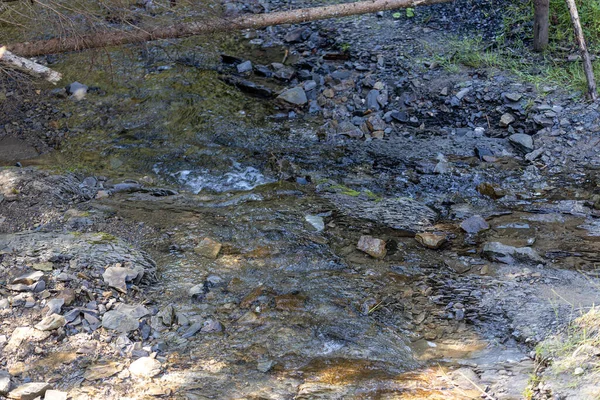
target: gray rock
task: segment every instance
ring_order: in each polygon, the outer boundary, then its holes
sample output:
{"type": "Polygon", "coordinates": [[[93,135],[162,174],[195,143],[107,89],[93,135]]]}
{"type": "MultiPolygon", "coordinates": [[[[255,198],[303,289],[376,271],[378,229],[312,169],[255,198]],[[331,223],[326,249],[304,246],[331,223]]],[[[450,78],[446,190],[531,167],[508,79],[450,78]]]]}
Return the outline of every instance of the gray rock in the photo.
{"type": "Polygon", "coordinates": [[[6,309],[10,308],[10,303],[8,299],[0,299],[0,310],[2,309],[6,309]]]}
{"type": "Polygon", "coordinates": [[[67,324],[66,318],[58,314],[52,314],[42,319],[39,323],[35,325],[35,328],[41,331],[49,331],[57,329],[67,324]]]}
{"type": "Polygon", "coordinates": [[[482,231],[491,228],[485,219],[478,215],[475,215],[468,218],[461,223],[460,226],[462,230],[469,234],[476,234],[482,231]]]}
{"type": "Polygon", "coordinates": [[[461,90],[454,96],[459,100],[461,100],[470,92],[471,88],[465,88],[461,90]]]}
{"type": "Polygon", "coordinates": [[[189,293],[190,297],[195,298],[199,297],[205,294],[205,287],[203,283],[195,285],[193,287],[188,290],[188,295],[189,293]]]}
{"type": "Polygon", "coordinates": [[[57,298],[49,300],[46,306],[48,310],[47,315],[55,314],[59,314],[61,310],[61,309],[65,302],[65,298],[57,298]]]}
{"type": "Polygon", "coordinates": [[[189,338],[193,336],[203,328],[203,323],[200,322],[196,322],[192,324],[182,336],[184,338],[189,338]]]}
{"type": "Polygon", "coordinates": [[[204,320],[201,330],[201,332],[206,333],[212,333],[219,332],[223,331],[223,327],[221,323],[218,320],[214,319],[209,319],[205,321],[204,320]]]}
{"type": "Polygon", "coordinates": [[[517,102],[522,99],[522,94],[518,93],[505,93],[504,96],[506,99],[512,102],[517,102]]]}
{"type": "Polygon", "coordinates": [[[20,276],[14,279],[12,282],[13,285],[21,284],[26,285],[31,285],[37,282],[43,277],[44,273],[41,271],[36,271],[34,272],[28,273],[20,276]]]}
{"type": "Polygon", "coordinates": [[[144,268],[140,266],[122,267],[115,266],[111,267],[108,267],[102,275],[105,283],[109,286],[117,290],[122,293],[127,293],[127,282],[138,281],[143,277],[144,272],[144,268]]]}
{"type": "Polygon", "coordinates": [[[89,87],[76,81],[67,86],[65,89],[66,89],[67,94],[71,95],[74,99],[78,100],[82,100],[85,96],[86,95],[89,87]]]}
{"type": "Polygon", "coordinates": [[[11,377],[9,373],[5,371],[1,370],[0,371],[0,396],[4,396],[5,395],[10,391],[11,387],[11,377]]]}
{"type": "Polygon", "coordinates": [[[306,92],[310,91],[316,88],[317,87],[317,83],[313,80],[309,80],[305,82],[304,81],[303,87],[306,92]]]}
{"type": "Polygon", "coordinates": [[[17,400],[33,400],[44,395],[47,390],[51,387],[48,383],[42,382],[30,382],[32,383],[27,383],[20,386],[8,393],[7,398],[17,400]]]}
{"type": "Polygon", "coordinates": [[[299,87],[296,87],[285,91],[278,96],[278,99],[281,99],[289,103],[296,105],[305,105],[308,101],[306,94],[303,89],[299,87]]]}
{"type": "Polygon", "coordinates": [[[376,111],[380,110],[380,105],[378,101],[378,97],[381,93],[377,90],[373,89],[374,90],[369,91],[366,101],[367,108],[371,110],[376,111]]]}
{"type": "Polygon", "coordinates": [[[157,360],[153,358],[147,357],[141,357],[135,361],[130,365],[129,370],[132,376],[140,378],[152,378],[160,373],[162,368],[161,363],[157,360]]]}
{"type": "Polygon", "coordinates": [[[237,69],[238,73],[244,73],[252,71],[253,66],[252,65],[251,61],[248,60],[237,65],[237,69]]]}
{"type": "Polygon", "coordinates": [[[509,137],[509,142],[513,145],[519,150],[525,153],[531,153],[534,149],[533,138],[526,134],[514,134],[509,137]]]}
{"type": "Polygon", "coordinates": [[[512,114],[508,113],[506,113],[502,115],[500,121],[500,126],[503,127],[507,127],[513,123],[514,123],[516,119],[515,118],[512,114]]]}
{"type": "Polygon", "coordinates": [[[137,317],[120,311],[113,310],[106,312],[103,316],[102,321],[102,325],[104,328],[114,330],[118,332],[125,333],[139,328],[139,321],[137,317]]]}
{"type": "Polygon", "coordinates": [[[122,303],[118,303],[114,308],[114,310],[130,315],[138,319],[142,318],[150,314],[150,311],[145,307],[141,305],[129,305],[122,303]]]}
{"type": "Polygon", "coordinates": [[[498,242],[485,243],[482,254],[492,261],[495,261],[507,264],[513,264],[516,262],[520,262],[528,264],[536,264],[544,263],[544,261],[534,249],[527,247],[519,248],[502,244],[498,242]]]}
{"type": "Polygon", "coordinates": [[[222,247],[222,244],[212,239],[208,238],[205,238],[194,248],[194,252],[207,258],[216,259],[222,247]]]}

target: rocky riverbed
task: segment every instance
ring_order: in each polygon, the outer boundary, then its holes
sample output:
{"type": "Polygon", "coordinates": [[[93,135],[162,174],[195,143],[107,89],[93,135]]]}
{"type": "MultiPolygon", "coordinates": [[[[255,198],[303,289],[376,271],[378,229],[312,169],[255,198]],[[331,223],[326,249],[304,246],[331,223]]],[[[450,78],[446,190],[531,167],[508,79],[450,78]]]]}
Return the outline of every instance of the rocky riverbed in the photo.
{"type": "MultiPolygon", "coordinates": [[[[473,15],[471,1],[419,9],[414,17],[388,13],[246,32],[215,47],[191,40],[146,48],[134,57],[115,54],[118,66],[131,71],[131,81],[105,81],[96,74],[68,76],[85,84],[18,96],[20,88],[10,81],[5,96],[13,100],[0,125],[0,242],[0,395],[13,399],[212,398],[307,399],[361,398],[448,399],[595,398],[594,345],[587,343],[585,355],[564,361],[551,343],[569,341],[567,325],[597,304],[600,199],[598,191],[598,109],[558,87],[533,87],[502,71],[462,69],[450,72],[437,64],[431,54],[443,54],[448,30],[458,35],[483,30],[488,38],[500,27],[502,3],[482,2],[473,15]],[[197,58],[198,47],[208,56],[197,58]]],[[[224,9],[231,14],[285,8],[284,3],[254,4],[230,2],[224,9]]],[[[77,54],[49,59],[58,70],[79,61],[77,54]]]]}

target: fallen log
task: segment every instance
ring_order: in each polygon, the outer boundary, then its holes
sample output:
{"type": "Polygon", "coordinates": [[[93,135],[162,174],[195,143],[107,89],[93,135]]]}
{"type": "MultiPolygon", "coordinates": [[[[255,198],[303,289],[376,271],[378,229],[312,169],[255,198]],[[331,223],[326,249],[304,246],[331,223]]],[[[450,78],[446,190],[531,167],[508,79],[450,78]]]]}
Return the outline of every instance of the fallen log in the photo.
{"type": "Polygon", "coordinates": [[[247,15],[226,19],[214,19],[203,21],[177,24],[165,27],[158,27],[148,30],[102,32],[95,34],[73,37],[55,38],[48,40],[18,43],[7,46],[8,50],[23,57],[30,57],[40,55],[107,47],[165,39],[181,38],[199,35],[247,29],[257,29],[284,24],[292,24],[362,14],[448,2],[453,0],[373,0],[286,11],[252,15],[247,15]]]}
{"type": "Polygon", "coordinates": [[[0,64],[4,64],[13,68],[27,73],[36,77],[40,77],[54,84],[61,80],[62,76],[60,73],[49,68],[22,57],[17,56],[6,49],[6,47],[0,47],[0,64]]]}
{"type": "Polygon", "coordinates": [[[583,62],[583,66],[588,85],[588,96],[592,101],[596,101],[598,97],[593,69],[590,56],[587,48],[576,5],[574,0],[566,0],[567,5],[569,10],[574,29],[575,38],[578,44],[583,62]]]}

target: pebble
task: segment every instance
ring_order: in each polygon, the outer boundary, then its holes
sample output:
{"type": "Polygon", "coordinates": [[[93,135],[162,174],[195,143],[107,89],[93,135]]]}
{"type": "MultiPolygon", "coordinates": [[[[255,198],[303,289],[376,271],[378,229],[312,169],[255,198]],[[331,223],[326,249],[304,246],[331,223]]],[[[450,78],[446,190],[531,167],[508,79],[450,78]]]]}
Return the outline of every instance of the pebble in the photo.
{"type": "Polygon", "coordinates": [[[19,400],[33,400],[44,395],[47,390],[51,387],[48,383],[42,382],[29,382],[31,383],[26,383],[20,386],[8,393],[7,397],[10,399],[19,400]]]}
{"type": "Polygon", "coordinates": [[[423,246],[432,249],[438,249],[448,241],[447,236],[443,234],[427,233],[418,233],[415,237],[416,241],[423,246]]]}
{"type": "Polygon", "coordinates": [[[289,89],[280,94],[277,98],[298,106],[304,105],[304,104],[308,103],[308,99],[306,96],[306,92],[300,87],[294,87],[296,88],[289,89]]]}
{"type": "Polygon", "coordinates": [[[382,259],[386,256],[387,252],[386,247],[386,242],[383,240],[369,236],[361,236],[359,240],[356,248],[377,259],[382,259]]]}
{"type": "Polygon", "coordinates": [[[35,325],[35,328],[41,331],[49,331],[57,329],[67,324],[66,318],[58,314],[53,314],[48,316],[43,319],[39,323],[35,325]]]}
{"type": "Polygon", "coordinates": [[[11,378],[10,374],[6,371],[4,371],[0,370],[0,396],[6,395],[10,390],[12,385],[11,384],[11,378]]]}
{"type": "Polygon", "coordinates": [[[469,234],[476,234],[484,230],[488,230],[490,227],[485,219],[478,215],[475,215],[468,218],[461,223],[460,226],[462,230],[469,234]]]}
{"type": "Polygon", "coordinates": [[[141,357],[135,361],[130,365],[129,370],[132,376],[140,378],[151,378],[157,375],[161,372],[162,367],[160,362],[154,358],[148,357],[141,357]]]}
{"type": "Polygon", "coordinates": [[[500,126],[503,127],[507,127],[513,123],[514,123],[516,119],[515,118],[512,114],[508,113],[506,113],[502,115],[500,121],[500,126]]]}
{"type": "Polygon", "coordinates": [[[204,257],[212,259],[216,259],[222,247],[222,244],[212,239],[208,238],[204,238],[194,249],[194,252],[204,257]]]}

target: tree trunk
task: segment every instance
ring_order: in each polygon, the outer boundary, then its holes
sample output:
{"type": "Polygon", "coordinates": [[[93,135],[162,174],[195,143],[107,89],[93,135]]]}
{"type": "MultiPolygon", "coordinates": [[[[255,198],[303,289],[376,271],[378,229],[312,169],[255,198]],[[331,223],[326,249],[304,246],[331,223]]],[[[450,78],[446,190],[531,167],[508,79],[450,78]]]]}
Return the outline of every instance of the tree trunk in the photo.
{"type": "Polygon", "coordinates": [[[534,0],[534,40],[533,44],[534,50],[538,52],[542,51],[547,47],[548,43],[549,19],[549,0],[534,0]]]}
{"type": "Polygon", "coordinates": [[[19,57],[6,50],[6,47],[0,47],[0,64],[4,64],[22,71],[36,77],[40,77],[54,84],[55,84],[62,79],[62,75],[58,72],[39,64],[25,58],[19,57]]]}
{"type": "Polygon", "coordinates": [[[566,0],[569,10],[574,28],[575,37],[578,44],[583,62],[583,66],[588,85],[588,95],[592,101],[597,101],[597,93],[595,79],[592,65],[589,53],[585,41],[579,18],[578,11],[574,0],[566,0]]]}
{"type": "Polygon", "coordinates": [[[23,57],[105,47],[163,39],[180,38],[197,35],[246,29],[258,29],[275,25],[301,23],[311,21],[377,12],[382,11],[448,2],[453,0],[373,0],[288,11],[251,15],[246,15],[229,19],[214,19],[206,21],[176,24],[168,27],[159,27],[149,30],[140,29],[130,32],[124,31],[106,32],[84,36],[59,38],[41,41],[19,43],[7,46],[8,50],[23,57]]]}

